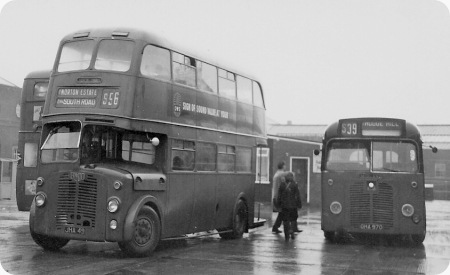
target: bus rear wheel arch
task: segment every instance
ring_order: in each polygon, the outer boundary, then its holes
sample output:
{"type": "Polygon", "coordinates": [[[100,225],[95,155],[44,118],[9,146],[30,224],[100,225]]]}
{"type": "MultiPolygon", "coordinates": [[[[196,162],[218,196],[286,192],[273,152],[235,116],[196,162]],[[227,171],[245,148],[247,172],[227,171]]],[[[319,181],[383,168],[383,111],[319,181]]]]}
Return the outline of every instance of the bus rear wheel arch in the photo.
{"type": "Polygon", "coordinates": [[[158,244],[160,240],[161,236],[161,222],[159,217],[155,210],[149,206],[146,205],[141,208],[133,224],[133,232],[132,239],[128,241],[120,242],[118,244],[121,250],[128,255],[138,257],[142,257],[150,255],[154,250],[158,244]]]}
{"type": "Polygon", "coordinates": [[[244,233],[247,229],[248,223],[248,210],[247,206],[244,201],[245,200],[239,199],[235,205],[233,210],[232,221],[231,231],[227,232],[219,233],[220,237],[226,239],[237,239],[242,237],[244,233]]]}

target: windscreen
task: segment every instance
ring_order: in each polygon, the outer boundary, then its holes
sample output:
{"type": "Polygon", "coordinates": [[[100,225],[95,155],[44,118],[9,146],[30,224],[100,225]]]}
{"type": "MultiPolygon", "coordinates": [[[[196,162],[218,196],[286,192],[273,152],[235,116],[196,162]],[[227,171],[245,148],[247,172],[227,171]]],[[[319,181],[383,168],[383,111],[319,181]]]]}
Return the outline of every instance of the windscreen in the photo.
{"type": "Polygon", "coordinates": [[[41,159],[43,163],[62,162],[72,162],[78,159],[78,151],[80,136],[80,124],[76,122],[70,123],[59,123],[47,125],[48,133],[44,143],[42,147],[41,159]]]}
{"type": "Polygon", "coordinates": [[[414,172],[418,170],[417,152],[416,147],[413,143],[405,142],[373,142],[373,170],[376,171],[401,172],[414,172]]]}
{"type": "Polygon", "coordinates": [[[328,147],[328,151],[326,163],[326,170],[338,170],[342,171],[349,170],[370,170],[370,163],[369,161],[370,157],[369,153],[370,149],[370,143],[366,142],[358,141],[336,141],[331,143],[328,147]]]}
{"type": "Polygon", "coordinates": [[[417,149],[414,143],[406,141],[364,141],[342,140],[332,142],[328,145],[326,158],[325,169],[332,171],[369,171],[370,169],[374,172],[414,172],[418,171],[418,158],[417,149]]]}

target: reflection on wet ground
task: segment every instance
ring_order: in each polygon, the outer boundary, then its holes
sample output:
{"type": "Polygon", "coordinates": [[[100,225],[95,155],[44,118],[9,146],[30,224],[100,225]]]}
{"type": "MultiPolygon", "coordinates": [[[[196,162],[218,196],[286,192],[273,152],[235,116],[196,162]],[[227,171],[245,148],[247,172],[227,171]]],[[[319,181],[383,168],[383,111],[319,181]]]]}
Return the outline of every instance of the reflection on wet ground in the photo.
{"type": "Polygon", "coordinates": [[[326,241],[320,228],[320,209],[305,208],[300,211],[299,227],[304,231],[296,235],[296,239],[285,242],[283,234],[272,234],[271,229],[271,222],[276,216],[271,211],[270,205],[262,205],[261,217],[268,219],[268,223],[263,227],[254,230],[239,240],[222,240],[216,235],[185,240],[167,241],[162,242],[153,255],[147,258],[127,258],[114,243],[96,243],[72,241],[59,252],[46,252],[33,243],[28,231],[28,214],[21,212],[0,212],[0,261],[3,267],[12,274],[186,274],[438,274],[444,271],[450,262],[450,201],[427,202],[427,236],[423,245],[415,245],[409,241],[399,238],[383,238],[375,237],[357,238],[350,236],[342,243],[331,243],[326,241]]]}

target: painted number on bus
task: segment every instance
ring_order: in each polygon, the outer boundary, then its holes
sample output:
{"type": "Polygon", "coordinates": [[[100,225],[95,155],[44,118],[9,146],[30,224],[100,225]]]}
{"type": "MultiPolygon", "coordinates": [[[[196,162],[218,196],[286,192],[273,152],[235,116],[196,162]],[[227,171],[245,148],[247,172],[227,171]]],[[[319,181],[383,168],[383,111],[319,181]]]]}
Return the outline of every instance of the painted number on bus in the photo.
{"type": "Polygon", "coordinates": [[[341,134],[344,135],[348,136],[351,135],[356,135],[357,133],[357,123],[342,123],[341,128],[341,134]]]}
{"type": "Polygon", "coordinates": [[[106,90],[106,88],[103,92],[102,99],[101,107],[104,108],[117,108],[119,104],[119,98],[120,94],[119,91],[115,90],[106,90]]]}

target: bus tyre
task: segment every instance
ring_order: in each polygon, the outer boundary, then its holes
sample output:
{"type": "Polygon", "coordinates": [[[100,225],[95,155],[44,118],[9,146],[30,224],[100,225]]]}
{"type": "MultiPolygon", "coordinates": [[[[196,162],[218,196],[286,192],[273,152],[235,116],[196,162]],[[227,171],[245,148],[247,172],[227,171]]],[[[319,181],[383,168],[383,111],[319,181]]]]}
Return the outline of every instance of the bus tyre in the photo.
{"type": "Polygon", "coordinates": [[[425,232],[421,234],[412,234],[411,237],[414,243],[419,245],[422,244],[425,239],[426,234],[425,232]]]}
{"type": "Polygon", "coordinates": [[[143,206],[139,213],[134,224],[134,231],[132,239],[130,241],[122,242],[118,243],[121,250],[128,255],[138,257],[142,257],[150,255],[154,250],[158,244],[160,240],[161,234],[161,224],[160,219],[158,215],[153,208],[147,206],[143,206]]]}
{"type": "Polygon", "coordinates": [[[233,231],[229,232],[219,233],[220,237],[226,239],[234,239],[241,238],[245,232],[248,220],[248,210],[246,205],[244,201],[243,200],[239,200],[236,204],[233,211],[232,230],[233,231]]]}
{"type": "Polygon", "coordinates": [[[56,251],[65,246],[69,241],[70,240],[56,237],[51,237],[35,233],[30,227],[30,231],[32,238],[35,242],[37,244],[46,250],[52,251],[56,251]]]}

